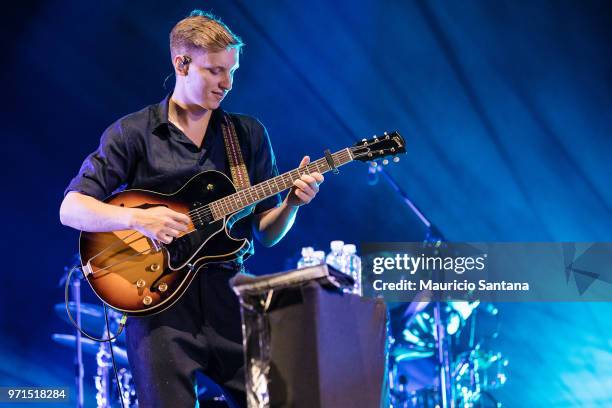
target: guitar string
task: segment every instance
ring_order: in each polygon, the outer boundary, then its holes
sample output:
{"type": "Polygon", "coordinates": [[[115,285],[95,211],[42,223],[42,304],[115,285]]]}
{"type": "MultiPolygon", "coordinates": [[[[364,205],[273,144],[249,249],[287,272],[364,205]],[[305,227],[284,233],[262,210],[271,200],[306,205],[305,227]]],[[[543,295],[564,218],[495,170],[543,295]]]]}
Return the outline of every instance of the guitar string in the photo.
{"type": "Polygon", "coordinates": [[[94,276],[100,273],[125,262],[137,256],[143,255],[152,251],[152,248],[148,248],[148,249],[141,251],[131,255],[124,259],[113,264],[100,268],[95,271],[92,271],[91,276],[94,276]]]}

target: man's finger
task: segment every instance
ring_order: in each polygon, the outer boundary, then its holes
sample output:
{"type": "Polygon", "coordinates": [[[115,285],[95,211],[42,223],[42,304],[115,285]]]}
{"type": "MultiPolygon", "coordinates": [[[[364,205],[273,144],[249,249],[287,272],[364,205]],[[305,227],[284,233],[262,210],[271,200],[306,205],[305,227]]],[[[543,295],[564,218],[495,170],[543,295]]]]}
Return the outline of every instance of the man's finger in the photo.
{"type": "Polygon", "coordinates": [[[301,180],[295,180],[294,184],[299,190],[296,190],[296,192],[300,190],[304,193],[308,195],[309,196],[314,196],[315,194],[314,190],[308,184],[301,180]]]}
{"type": "Polygon", "coordinates": [[[299,167],[304,167],[309,164],[310,160],[310,157],[308,156],[304,156],[300,163],[299,167]]]}
{"type": "Polygon", "coordinates": [[[307,183],[313,185],[311,184],[317,183],[316,179],[310,175],[302,175],[301,178],[301,180],[307,183]]]}
{"type": "Polygon", "coordinates": [[[321,173],[315,172],[313,173],[311,173],[310,176],[312,176],[317,182],[319,184],[323,183],[324,179],[324,177],[321,173]]]}
{"type": "Polygon", "coordinates": [[[180,235],[180,231],[172,228],[166,228],[164,231],[165,235],[168,236],[173,237],[177,237],[180,235]]]}
{"type": "Polygon", "coordinates": [[[302,200],[305,204],[309,203],[311,201],[311,197],[309,196],[301,190],[296,190],[295,192],[296,196],[302,200]]]}
{"type": "Polygon", "coordinates": [[[188,225],[191,221],[189,217],[190,216],[185,215],[185,214],[174,211],[169,215],[174,219],[174,220],[185,225],[188,225]]]}

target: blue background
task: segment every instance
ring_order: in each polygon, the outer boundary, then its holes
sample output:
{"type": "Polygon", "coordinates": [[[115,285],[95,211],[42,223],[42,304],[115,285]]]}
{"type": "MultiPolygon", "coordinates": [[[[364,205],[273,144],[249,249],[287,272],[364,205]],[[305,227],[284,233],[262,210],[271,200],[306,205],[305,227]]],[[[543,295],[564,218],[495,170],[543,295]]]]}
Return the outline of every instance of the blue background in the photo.
{"type": "MultiPolygon", "coordinates": [[[[58,212],[64,189],[85,156],[97,146],[100,133],[115,119],[164,98],[163,80],[171,71],[167,36],[173,24],[197,6],[220,15],[247,44],[225,109],[256,115],[269,130],[281,172],[295,168],[304,154],[319,158],[325,148],[336,150],[386,130],[399,130],[407,140],[408,154],[385,170],[450,241],[612,241],[612,53],[612,7],[605,1],[321,1],[298,2],[190,1],[21,1],[19,6],[6,7],[3,25],[2,114],[4,263],[0,315],[0,385],[72,385],[72,352],[50,341],[51,333],[71,331],[53,312],[53,305],[64,300],[57,283],[77,248],[77,232],[59,225],[58,212]]],[[[499,339],[490,346],[510,359],[508,383],[494,394],[508,407],[606,407],[612,404],[612,327],[609,304],[501,304],[502,326],[499,339]]],[[[249,268],[260,274],[292,268],[303,245],[327,249],[332,238],[357,243],[368,241],[418,241],[424,237],[425,228],[385,181],[368,186],[367,166],[358,162],[342,168],[339,176],[328,175],[315,202],[301,209],[295,226],[282,243],[271,249],[259,249],[249,268]]],[[[88,387],[93,361],[88,361],[88,387]]]]}

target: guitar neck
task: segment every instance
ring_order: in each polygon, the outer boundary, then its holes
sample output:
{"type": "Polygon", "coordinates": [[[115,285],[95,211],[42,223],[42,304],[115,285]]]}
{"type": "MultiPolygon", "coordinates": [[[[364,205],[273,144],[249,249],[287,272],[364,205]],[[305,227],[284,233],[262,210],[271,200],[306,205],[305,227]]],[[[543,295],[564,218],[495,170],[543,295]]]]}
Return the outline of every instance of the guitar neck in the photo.
{"type": "MultiPolygon", "coordinates": [[[[295,180],[299,179],[302,175],[317,172],[323,174],[332,170],[326,158],[321,158],[303,167],[298,168],[267,180],[256,185],[240,191],[213,202],[209,203],[213,216],[215,220],[223,218],[224,216],[232,214],[267,198],[284,191],[292,187],[295,180]]],[[[348,147],[330,155],[335,167],[340,167],[354,160],[348,147]]]]}

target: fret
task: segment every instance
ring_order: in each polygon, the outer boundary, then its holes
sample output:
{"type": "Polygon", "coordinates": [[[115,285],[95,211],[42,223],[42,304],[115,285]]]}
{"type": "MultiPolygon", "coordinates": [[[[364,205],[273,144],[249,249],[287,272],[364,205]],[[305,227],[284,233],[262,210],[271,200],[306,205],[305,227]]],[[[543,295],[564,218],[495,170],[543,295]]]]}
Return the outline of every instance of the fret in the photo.
{"type": "Polygon", "coordinates": [[[227,199],[229,210],[230,213],[236,211],[237,208],[239,208],[238,204],[233,196],[228,196],[227,199]]]}
{"type": "Polygon", "coordinates": [[[273,189],[269,180],[265,182],[265,185],[268,189],[269,193],[265,195],[270,195],[270,196],[274,194],[274,193],[273,189]]]}
{"type": "Polygon", "coordinates": [[[232,194],[239,197],[239,200],[236,200],[239,207],[237,208],[242,208],[248,205],[250,201],[248,195],[248,189],[249,188],[238,191],[239,192],[232,194]]]}
{"type": "Polygon", "coordinates": [[[214,219],[216,217],[214,205],[214,202],[212,202],[208,204],[209,207],[211,211],[212,218],[214,219]]]}
{"type": "Polygon", "coordinates": [[[244,206],[246,207],[251,201],[249,198],[249,191],[250,189],[246,188],[248,189],[242,190],[242,196],[244,199],[244,206]]]}
{"type": "Polygon", "coordinates": [[[294,171],[297,175],[298,176],[293,176],[291,182],[292,186],[293,184],[293,182],[301,177],[300,169],[298,168],[299,169],[295,169],[294,171]]]}

